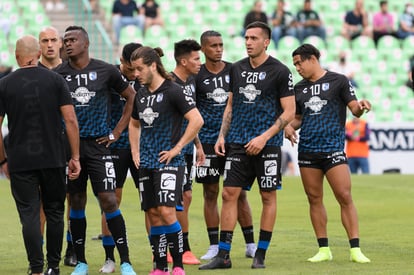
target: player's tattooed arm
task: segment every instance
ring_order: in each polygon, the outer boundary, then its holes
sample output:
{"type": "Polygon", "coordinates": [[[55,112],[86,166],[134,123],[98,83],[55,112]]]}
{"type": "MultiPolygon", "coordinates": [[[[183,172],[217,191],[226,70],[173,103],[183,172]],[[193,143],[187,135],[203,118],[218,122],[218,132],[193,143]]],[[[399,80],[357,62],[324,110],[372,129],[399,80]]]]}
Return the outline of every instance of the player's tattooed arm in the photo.
{"type": "Polygon", "coordinates": [[[276,120],[275,124],[278,128],[279,131],[282,131],[286,126],[286,125],[290,122],[285,119],[281,117],[280,117],[276,120]]]}

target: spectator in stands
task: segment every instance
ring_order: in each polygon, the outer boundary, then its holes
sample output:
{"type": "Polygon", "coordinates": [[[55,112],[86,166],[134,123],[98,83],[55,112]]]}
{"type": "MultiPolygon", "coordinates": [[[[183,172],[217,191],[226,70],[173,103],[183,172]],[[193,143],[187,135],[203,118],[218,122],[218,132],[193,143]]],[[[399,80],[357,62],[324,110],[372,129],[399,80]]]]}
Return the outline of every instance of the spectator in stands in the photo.
{"type": "Polygon", "coordinates": [[[273,27],[272,32],[272,39],[276,48],[278,48],[278,43],[281,38],[285,36],[292,36],[297,37],[296,23],[296,19],[294,15],[289,11],[285,10],[285,0],[278,0],[276,8],[271,17],[271,22],[273,27]]]}
{"type": "Polygon", "coordinates": [[[122,28],[129,25],[133,25],[137,26],[140,30],[144,30],[145,19],[143,14],[141,14],[140,9],[136,2],[132,0],[116,0],[113,5],[112,12],[113,17],[112,19],[113,27],[115,34],[116,40],[116,44],[119,45],[120,35],[122,28]]]}
{"type": "Polygon", "coordinates": [[[414,55],[412,55],[409,60],[409,68],[407,80],[406,79],[405,85],[409,88],[414,90],[413,80],[414,66],[414,55]]]}
{"type": "Polygon", "coordinates": [[[4,34],[5,39],[6,37],[7,42],[9,42],[9,35],[12,24],[11,20],[9,18],[5,13],[2,8],[2,4],[0,4],[0,29],[4,34]]]}
{"type": "Polygon", "coordinates": [[[414,35],[414,8],[412,4],[410,3],[406,3],[405,6],[403,13],[400,15],[398,24],[397,37],[401,39],[405,39],[407,37],[411,35],[414,35]]]}
{"type": "Polygon", "coordinates": [[[334,62],[329,66],[329,70],[333,71],[334,72],[342,74],[346,76],[354,87],[359,87],[354,79],[355,71],[355,66],[347,61],[347,55],[345,51],[341,51],[339,54],[339,60],[334,62]]]}
{"type": "Polygon", "coordinates": [[[162,17],[161,14],[161,10],[158,4],[153,0],[145,0],[144,4],[141,7],[141,14],[145,14],[145,20],[144,33],[150,27],[154,25],[164,26],[164,22],[162,17]]]}
{"type": "Polygon", "coordinates": [[[245,33],[246,26],[253,22],[258,21],[268,24],[268,18],[266,14],[263,10],[263,2],[259,0],[256,0],[252,8],[246,15],[244,19],[243,28],[243,29],[240,35],[244,37],[245,33]]]}
{"type": "Polygon", "coordinates": [[[361,35],[372,37],[372,30],[369,25],[367,12],[365,11],[364,4],[363,0],[355,0],[355,6],[353,10],[347,12],[345,16],[341,33],[343,37],[349,40],[352,40],[361,35]]]}
{"type": "Polygon", "coordinates": [[[345,126],[346,134],[346,155],[348,159],[348,162],[351,173],[357,174],[360,169],[363,174],[369,174],[369,163],[368,159],[369,153],[369,138],[370,130],[367,122],[364,120],[357,117],[353,117],[353,119],[347,122],[345,126]]]}
{"type": "Polygon", "coordinates": [[[326,31],[324,27],[321,19],[316,11],[312,9],[311,0],[304,0],[304,4],[303,9],[298,12],[296,17],[297,23],[297,37],[302,43],[304,39],[312,35],[318,36],[324,40],[326,39],[326,31]]]}
{"type": "Polygon", "coordinates": [[[374,14],[373,19],[373,38],[376,45],[377,45],[379,39],[385,35],[389,35],[396,36],[396,34],[394,26],[394,16],[388,10],[388,1],[383,0],[379,2],[380,6],[380,11],[374,14]]]}

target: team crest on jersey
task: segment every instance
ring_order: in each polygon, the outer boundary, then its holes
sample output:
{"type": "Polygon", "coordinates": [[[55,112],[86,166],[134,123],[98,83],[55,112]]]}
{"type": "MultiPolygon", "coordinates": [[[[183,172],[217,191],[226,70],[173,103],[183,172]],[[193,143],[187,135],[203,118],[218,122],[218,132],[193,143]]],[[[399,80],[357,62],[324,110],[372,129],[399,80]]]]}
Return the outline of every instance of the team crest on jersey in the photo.
{"type": "Polygon", "coordinates": [[[223,105],[227,100],[229,93],[222,88],[217,88],[211,93],[207,93],[206,95],[208,99],[212,99],[217,103],[220,105],[223,105]]]}
{"type": "Polygon", "coordinates": [[[155,119],[159,117],[159,113],[158,112],[154,112],[152,108],[148,107],[150,108],[146,108],[143,112],[139,112],[139,118],[143,120],[143,121],[148,125],[143,127],[152,127],[152,125],[155,119]]]}
{"type": "Polygon", "coordinates": [[[163,93],[161,93],[157,95],[156,102],[158,102],[158,103],[162,101],[163,99],[163,93]]]}
{"type": "Polygon", "coordinates": [[[240,87],[239,89],[239,93],[243,94],[248,100],[249,101],[242,101],[245,103],[254,103],[253,101],[255,100],[257,96],[261,94],[261,90],[257,90],[254,84],[249,84],[245,86],[247,87],[240,87]]]}
{"type": "Polygon", "coordinates": [[[259,75],[259,80],[264,80],[266,77],[266,72],[260,72],[259,75]]]}
{"type": "Polygon", "coordinates": [[[305,108],[309,108],[315,113],[319,113],[323,107],[323,106],[327,104],[327,100],[323,100],[319,97],[318,96],[314,96],[310,98],[308,102],[305,102],[305,108]]]}
{"type": "Polygon", "coordinates": [[[93,81],[97,79],[97,72],[89,72],[89,78],[92,82],[93,81]]]}
{"type": "Polygon", "coordinates": [[[95,96],[96,93],[94,92],[89,91],[86,87],[78,87],[75,91],[71,93],[72,98],[74,98],[82,105],[87,105],[91,99],[91,98],[95,96]]]}
{"type": "Polygon", "coordinates": [[[225,75],[225,81],[226,83],[230,83],[230,77],[227,73],[227,75],[225,75]]]}
{"type": "Polygon", "coordinates": [[[329,90],[330,85],[328,84],[330,83],[323,83],[322,86],[322,91],[326,91],[329,90]]]}

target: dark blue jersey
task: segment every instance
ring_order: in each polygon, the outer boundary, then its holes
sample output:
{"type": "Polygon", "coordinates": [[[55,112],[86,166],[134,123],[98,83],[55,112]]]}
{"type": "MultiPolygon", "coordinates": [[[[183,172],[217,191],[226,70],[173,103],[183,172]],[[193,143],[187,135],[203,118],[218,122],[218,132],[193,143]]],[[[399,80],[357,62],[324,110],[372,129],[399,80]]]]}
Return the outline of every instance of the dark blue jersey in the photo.
{"type": "MultiPolygon", "coordinates": [[[[120,96],[121,95],[114,91],[111,94],[111,123],[110,125],[111,129],[114,129],[118,123],[122,115],[126,101],[124,97],[120,96]]],[[[128,131],[127,127],[121,134],[118,140],[110,145],[110,148],[119,149],[130,149],[128,131]]],[[[138,80],[128,80],[129,84],[133,87],[136,92],[141,86],[138,80]]]]}
{"type": "MultiPolygon", "coordinates": [[[[184,82],[176,75],[172,71],[171,75],[172,75],[175,82],[181,86],[184,90],[185,94],[188,99],[193,101],[195,104],[196,100],[196,88],[195,79],[192,75],[188,77],[186,82],[184,82]]],[[[193,142],[191,142],[183,148],[182,153],[184,154],[188,154],[192,155],[193,153],[193,149],[194,147],[193,142]]],[[[182,134],[184,134],[184,132],[188,124],[188,121],[184,119],[182,126],[182,134]]]]}
{"type": "MultiPolygon", "coordinates": [[[[187,97],[186,92],[177,84],[169,80],[165,80],[161,86],[155,91],[151,93],[146,87],[140,88],[135,96],[134,107],[132,115],[133,118],[140,121],[141,128],[140,149],[140,167],[152,169],[165,167],[165,164],[159,162],[159,153],[162,151],[167,151],[172,149],[180,139],[182,135],[181,129],[185,114],[192,109],[196,107],[195,103],[192,99],[187,97]]],[[[186,164],[182,153],[172,159],[169,165],[178,167],[186,164]]]]}
{"type": "MultiPolygon", "coordinates": [[[[292,74],[286,66],[276,59],[270,56],[265,62],[256,68],[252,68],[248,58],[243,59],[233,64],[230,75],[230,90],[233,94],[232,119],[229,132],[226,139],[227,143],[245,144],[255,137],[259,136],[271,127],[283,111],[281,107],[280,98],[294,95],[292,74]]],[[[283,132],[280,132],[269,140],[266,145],[279,146],[283,146],[283,132]]]]}
{"type": "Polygon", "coordinates": [[[204,124],[199,133],[199,138],[201,143],[214,144],[216,143],[222,122],[223,113],[227,103],[229,93],[230,73],[231,63],[225,62],[225,66],[223,70],[217,74],[212,73],[208,71],[205,65],[202,65],[200,70],[196,77],[196,104],[204,120],[204,124]]]}
{"type": "Polygon", "coordinates": [[[296,105],[296,113],[302,116],[302,120],[298,149],[299,152],[335,152],[344,150],[345,134],[346,109],[349,102],[356,99],[355,91],[352,85],[344,75],[328,71],[324,76],[315,82],[311,82],[303,79],[295,85],[296,105]]]}
{"type": "Polygon", "coordinates": [[[91,59],[88,65],[83,69],[79,70],[72,68],[68,62],[63,63],[54,70],[63,76],[68,84],[74,105],[79,125],[80,135],[81,138],[94,138],[108,135],[111,131],[110,124],[110,112],[111,90],[121,93],[128,87],[128,83],[124,77],[122,77],[119,71],[116,67],[101,60],[91,59]]]}

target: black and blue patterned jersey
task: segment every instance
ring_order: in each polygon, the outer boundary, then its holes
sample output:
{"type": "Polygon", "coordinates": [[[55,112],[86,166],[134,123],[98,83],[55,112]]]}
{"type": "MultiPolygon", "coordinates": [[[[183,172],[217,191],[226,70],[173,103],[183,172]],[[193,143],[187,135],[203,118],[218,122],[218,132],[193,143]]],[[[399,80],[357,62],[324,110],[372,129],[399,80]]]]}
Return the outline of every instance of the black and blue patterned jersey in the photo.
{"type": "MultiPolygon", "coordinates": [[[[256,68],[252,68],[249,61],[249,58],[245,58],[233,64],[230,75],[230,91],[233,95],[232,114],[232,119],[229,132],[226,138],[227,143],[245,144],[255,137],[260,135],[271,127],[283,111],[280,102],[281,98],[294,95],[292,74],[286,65],[271,56],[269,56],[265,62],[256,68]]],[[[268,140],[266,145],[279,146],[283,146],[283,131],[268,140]]]]}
{"type": "MultiPolygon", "coordinates": [[[[111,123],[110,125],[111,129],[114,129],[122,116],[123,110],[127,100],[115,91],[112,91],[111,96],[111,123]]],[[[130,149],[129,136],[127,127],[121,134],[118,140],[110,145],[110,148],[115,149],[130,149]]],[[[129,83],[134,89],[136,92],[141,86],[138,80],[129,80],[127,79],[129,83]]],[[[127,77],[124,75],[125,79],[127,77]]],[[[117,68],[119,69],[119,65],[117,68]]]]}
{"type": "Polygon", "coordinates": [[[344,150],[345,134],[346,108],[348,103],[353,100],[357,100],[354,87],[344,75],[328,71],[325,75],[318,80],[313,82],[303,79],[295,85],[296,107],[296,113],[302,116],[302,122],[299,137],[298,152],[335,152],[344,150]]]}
{"type": "Polygon", "coordinates": [[[72,68],[68,62],[64,62],[54,70],[63,76],[68,84],[74,105],[79,125],[80,138],[93,138],[105,136],[111,132],[110,123],[110,103],[112,89],[120,94],[127,88],[129,84],[116,67],[103,61],[95,59],[91,59],[88,65],[84,68],[80,70],[72,68]]]}
{"type": "MultiPolygon", "coordinates": [[[[159,153],[162,151],[167,151],[172,149],[180,139],[182,135],[181,129],[185,114],[196,106],[194,101],[186,95],[186,91],[179,85],[170,80],[165,80],[159,88],[152,93],[148,91],[147,87],[143,87],[139,89],[135,97],[132,115],[133,118],[140,121],[141,128],[140,149],[140,167],[145,168],[154,169],[163,168],[165,163],[159,163],[159,153]]],[[[169,165],[177,167],[185,165],[184,156],[182,152],[173,158],[169,165]]]]}
{"type": "Polygon", "coordinates": [[[196,104],[205,122],[199,133],[199,138],[202,144],[215,144],[217,140],[221,126],[224,110],[226,106],[229,94],[230,74],[231,63],[225,62],[225,66],[222,71],[216,74],[209,71],[203,63],[200,70],[196,77],[196,104]]]}
{"type": "MultiPolygon", "coordinates": [[[[189,76],[186,81],[186,82],[182,81],[174,72],[170,72],[175,82],[181,86],[184,90],[186,97],[188,97],[188,100],[192,100],[195,104],[196,100],[196,86],[195,79],[193,76],[189,76]]],[[[194,146],[193,142],[191,142],[183,148],[182,153],[192,155],[194,146]]],[[[184,132],[188,124],[188,122],[185,118],[183,121],[182,128],[182,134],[184,134],[184,132]]]]}

